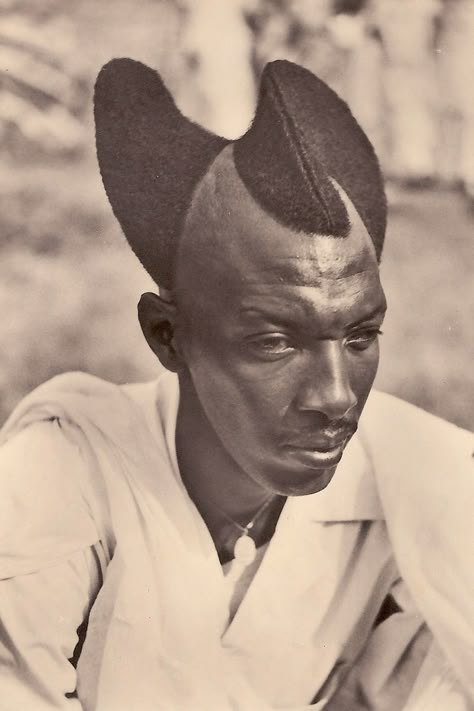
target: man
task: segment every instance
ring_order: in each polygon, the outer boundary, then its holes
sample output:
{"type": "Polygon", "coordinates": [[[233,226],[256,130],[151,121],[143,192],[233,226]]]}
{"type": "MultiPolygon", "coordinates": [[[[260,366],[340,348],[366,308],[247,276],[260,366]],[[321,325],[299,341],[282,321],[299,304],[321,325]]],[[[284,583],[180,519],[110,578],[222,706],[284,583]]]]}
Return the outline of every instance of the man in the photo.
{"type": "Polygon", "coordinates": [[[181,116],[157,73],[132,60],[114,60],[100,72],[95,95],[98,158],[107,194],[131,246],[160,287],[160,295],[143,294],[138,314],[147,342],[169,372],[153,384],[119,387],[79,373],[58,377],[25,398],[4,427],[1,461],[2,479],[0,705],[2,709],[82,709],[102,711],[320,709],[468,709],[472,662],[472,567],[468,564],[466,503],[473,490],[467,470],[472,447],[469,434],[388,396],[372,393],[362,414],[378,365],[378,337],[386,306],[378,271],[387,217],[382,180],[373,150],[344,103],[310,72],[283,60],[266,66],[254,122],[245,136],[231,143],[208,133],[181,116]]]}

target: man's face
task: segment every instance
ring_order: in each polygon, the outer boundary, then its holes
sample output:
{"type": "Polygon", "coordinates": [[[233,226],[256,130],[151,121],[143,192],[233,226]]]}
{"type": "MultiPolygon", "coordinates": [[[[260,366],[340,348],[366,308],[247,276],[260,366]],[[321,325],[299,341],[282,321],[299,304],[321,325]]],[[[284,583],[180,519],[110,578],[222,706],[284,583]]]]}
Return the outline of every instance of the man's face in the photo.
{"type": "Polygon", "coordinates": [[[240,204],[241,218],[232,220],[228,209],[219,224],[219,251],[214,247],[205,258],[200,250],[201,265],[194,263],[193,298],[180,297],[187,314],[179,331],[186,370],[208,425],[209,445],[222,446],[250,479],[275,493],[297,496],[323,490],[332,477],[346,445],[353,433],[375,377],[379,357],[377,336],[385,310],[385,301],[379,278],[378,267],[370,240],[356,212],[349,208],[353,227],[347,239],[292,233],[267,216],[259,215],[257,232],[254,216],[240,204]]]}

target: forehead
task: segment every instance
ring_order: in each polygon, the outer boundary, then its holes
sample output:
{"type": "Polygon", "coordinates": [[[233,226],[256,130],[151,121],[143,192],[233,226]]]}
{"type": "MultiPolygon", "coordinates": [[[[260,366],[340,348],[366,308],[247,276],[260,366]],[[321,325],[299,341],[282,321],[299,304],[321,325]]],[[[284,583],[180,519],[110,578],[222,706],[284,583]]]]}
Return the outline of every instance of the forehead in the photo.
{"type": "Polygon", "coordinates": [[[310,235],[283,233],[279,230],[271,230],[270,234],[259,234],[258,242],[241,245],[246,239],[237,239],[226,253],[225,257],[221,264],[225,264],[238,282],[243,285],[266,284],[321,288],[327,290],[337,290],[340,283],[348,284],[352,279],[367,272],[378,276],[378,266],[369,246],[350,236],[346,238],[338,238],[310,235]]]}
{"type": "Polygon", "coordinates": [[[313,332],[333,338],[339,329],[344,329],[383,314],[386,307],[385,297],[379,279],[378,269],[371,263],[343,262],[336,268],[332,262],[329,270],[321,269],[320,264],[314,265],[315,260],[289,260],[281,270],[280,264],[275,271],[271,268],[269,278],[267,270],[258,269],[233,284],[229,289],[228,296],[215,301],[215,315],[230,319],[236,326],[269,323],[302,329],[309,335],[313,332]],[[285,272],[285,279],[280,275],[285,272]]]}
{"type": "MultiPolygon", "coordinates": [[[[352,226],[349,235],[343,238],[297,232],[282,225],[262,210],[247,191],[236,172],[230,155],[221,156],[203,181],[196,196],[181,245],[181,260],[186,276],[181,282],[187,285],[198,282],[201,295],[212,294],[213,302],[221,304],[230,301],[246,300],[249,294],[268,296],[271,291],[288,295],[288,288],[298,287],[315,289],[328,298],[337,299],[344,295],[353,295],[364,286],[371,289],[378,284],[378,266],[372,242],[362,221],[347,197],[341,192],[352,226]]],[[[301,288],[298,296],[304,297],[301,288]]]]}

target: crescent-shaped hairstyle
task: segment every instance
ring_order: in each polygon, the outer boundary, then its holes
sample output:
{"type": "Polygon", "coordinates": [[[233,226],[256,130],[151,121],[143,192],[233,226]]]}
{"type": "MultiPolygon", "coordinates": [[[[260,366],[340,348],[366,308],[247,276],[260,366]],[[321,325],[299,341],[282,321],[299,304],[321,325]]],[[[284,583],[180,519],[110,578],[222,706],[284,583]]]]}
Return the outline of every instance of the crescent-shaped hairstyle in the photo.
{"type": "Polygon", "coordinates": [[[248,131],[233,143],[207,131],[182,115],[158,73],[139,62],[129,59],[114,59],[102,68],[97,80],[94,99],[97,153],[102,179],[113,210],[131,247],[155,281],[162,287],[172,288],[177,248],[195,188],[224,147],[232,143],[235,167],[247,190],[264,211],[292,230],[343,237],[350,231],[349,217],[335,184],[341,186],[355,207],[365,225],[380,259],[386,227],[386,204],[382,176],[373,148],[346,105],[330,88],[306,69],[285,60],[278,60],[268,64],[263,72],[255,117],[248,131]]]}

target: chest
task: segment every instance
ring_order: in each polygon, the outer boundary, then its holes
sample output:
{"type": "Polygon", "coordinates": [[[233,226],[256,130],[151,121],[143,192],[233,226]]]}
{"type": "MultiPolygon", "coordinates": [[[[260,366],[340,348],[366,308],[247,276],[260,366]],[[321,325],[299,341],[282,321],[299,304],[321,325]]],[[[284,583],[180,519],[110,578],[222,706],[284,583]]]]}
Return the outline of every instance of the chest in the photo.
{"type": "Polygon", "coordinates": [[[367,641],[385,597],[398,574],[392,556],[384,524],[380,522],[321,523],[308,520],[293,523],[286,521],[284,538],[278,529],[232,620],[224,629],[221,639],[222,646],[233,658],[253,685],[266,700],[283,708],[306,704],[329,691],[353,662],[367,641]]]}

